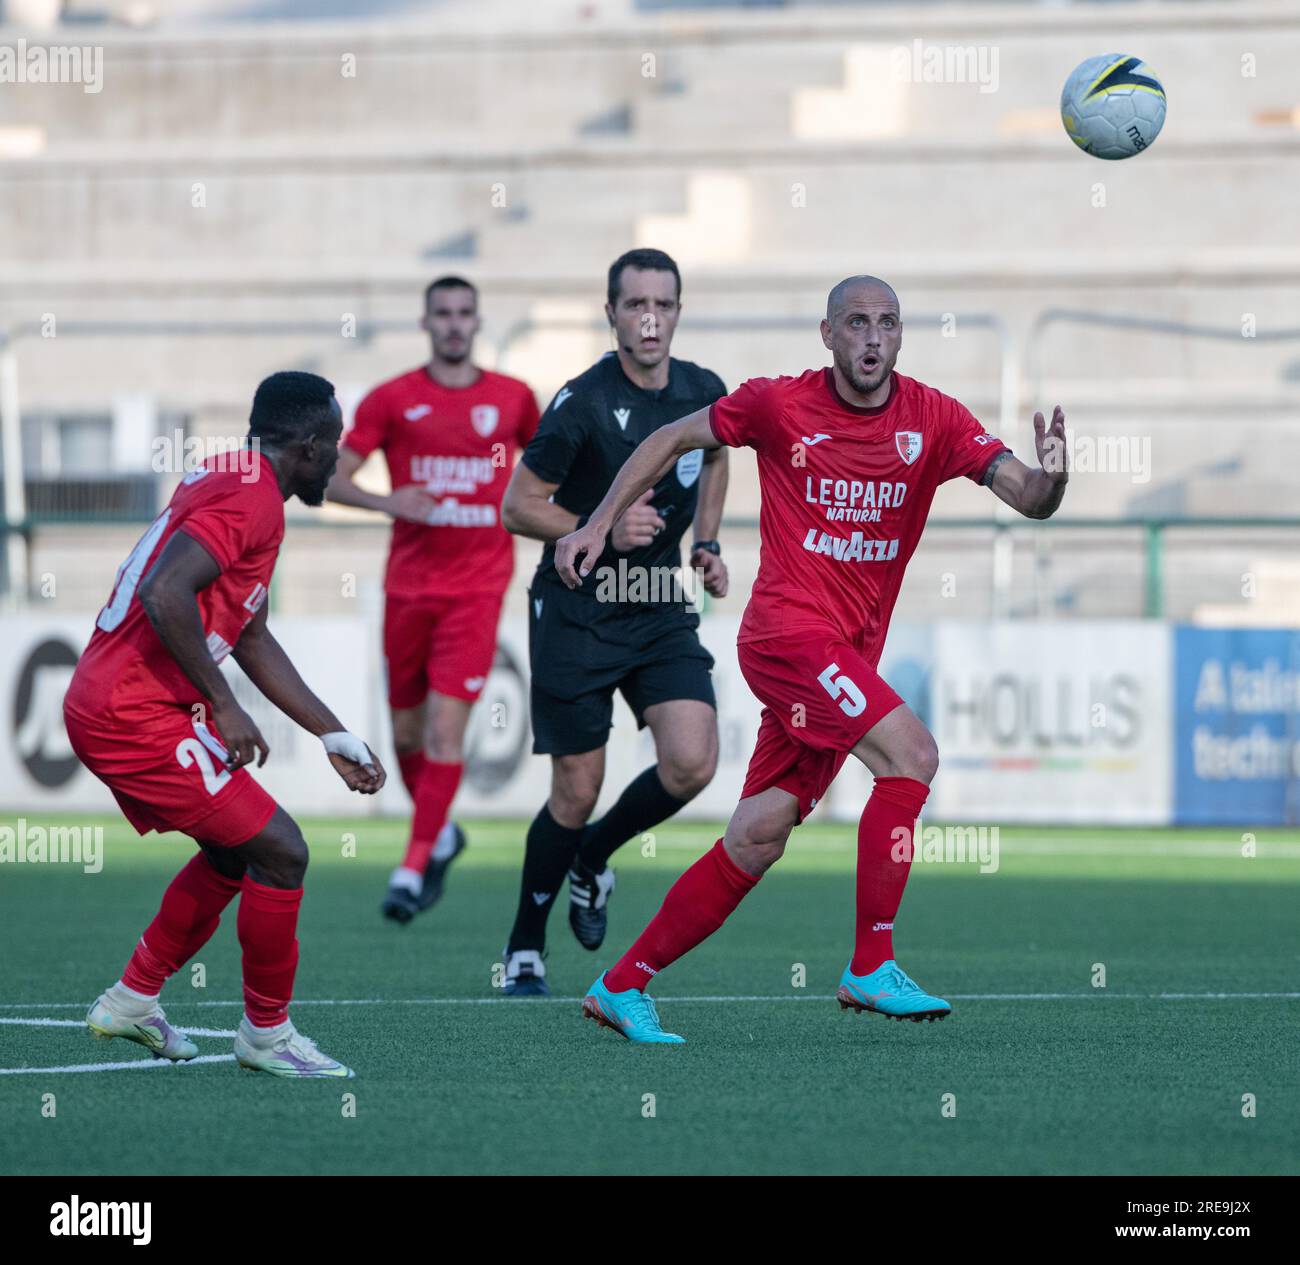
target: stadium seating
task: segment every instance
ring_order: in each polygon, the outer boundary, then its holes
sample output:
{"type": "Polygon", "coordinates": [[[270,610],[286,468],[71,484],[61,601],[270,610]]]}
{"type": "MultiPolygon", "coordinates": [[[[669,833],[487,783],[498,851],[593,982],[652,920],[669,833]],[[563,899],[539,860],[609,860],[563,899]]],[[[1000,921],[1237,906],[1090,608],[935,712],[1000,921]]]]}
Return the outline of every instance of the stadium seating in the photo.
{"type": "MultiPolygon", "coordinates": [[[[9,327],[41,321],[314,322],[339,334],[151,336],[19,340],[16,355],[25,412],[110,415],[120,395],[145,391],[200,436],[238,433],[252,382],[269,369],[292,365],[329,374],[347,399],[423,353],[413,321],[420,282],[438,271],[465,271],[484,287],[484,358],[528,378],[544,398],[608,344],[581,322],[599,320],[604,266],[630,243],[656,243],[680,255],[688,302],[677,349],[736,380],[820,361],[815,325],[826,286],[853,269],[884,273],[914,313],[903,369],[952,391],[997,425],[1004,351],[1015,355],[1022,397],[1010,441],[1024,449],[1031,406],[1061,398],[1080,436],[1148,439],[1151,466],[1144,480],[1080,477],[1068,505],[1073,518],[1289,513],[1278,460],[1300,448],[1296,411],[1300,342],[1265,337],[1293,325],[1300,195],[1292,109],[1245,58],[1300,59],[1300,11],[1252,2],[1226,16],[1191,3],[1105,12],[1107,39],[1142,22],[1142,51],[1170,87],[1171,119],[1156,149],[1130,165],[1092,163],[1062,141],[1054,105],[1063,72],[1095,48],[1102,16],[1073,10],[798,7],[791,12],[638,14],[616,6],[524,38],[501,4],[455,9],[454,25],[367,22],[296,29],[291,43],[272,25],[103,31],[106,97],[69,85],[0,96],[0,150],[21,129],[39,129],[44,148],[1,164],[0,245],[8,278],[0,318],[9,327]],[[1251,318],[1262,338],[1211,338],[1039,320],[1057,307],[1237,331],[1251,318]],[[948,73],[986,82],[913,82],[932,48],[953,57],[948,73]],[[347,336],[347,319],[389,327],[371,339],[347,336]],[[1004,337],[967,323],[976,313],[998,318],[1004,337]],[[778,329],[742,331],[754,317],[786,322],[778,329]],[[941,336],[941,314],[955,316],[955,336],[941,336]]],[[[1131,528],[1113,554],[1095,555],[1096,531],[1068,538],[1055,527],[1051,545],[1017,552],[1016,602],[1062,615],[1132,612],[1143,586],[1131,528]]],[[[1225,533],[1168,590],[1184,612],[1231,597],[1211,578],[1243,569],[1235,536],[1225,533]]],[[[34,562],[72,546],[93,588],[131,529],[84,538],[48,527],[37,534],[34,562]]],[[[277,598],[289,609],[331,607],[330,591],[289,548],[277,598]]],[[[378,577],[382,534],[335,529],[366,584],[378,577]]],[[[752,522],[758,501],[746,454],[738,454],[729,514],[752,522]]],[[[943,498],[940,515],[990,518],[990,500],[965,487],[943,498]]],[[[743,585],[757,557],[752,529],[736,527],[732,552],[743,585]]],[[[953,532],[949,549],[983,558],[988,536],[953,532]]],[[[28,445],[28,475],[49,477],[53,470],[28,445]]],[[[936,537],[922,552],[941,572],[947,552],[936,537]]]]}

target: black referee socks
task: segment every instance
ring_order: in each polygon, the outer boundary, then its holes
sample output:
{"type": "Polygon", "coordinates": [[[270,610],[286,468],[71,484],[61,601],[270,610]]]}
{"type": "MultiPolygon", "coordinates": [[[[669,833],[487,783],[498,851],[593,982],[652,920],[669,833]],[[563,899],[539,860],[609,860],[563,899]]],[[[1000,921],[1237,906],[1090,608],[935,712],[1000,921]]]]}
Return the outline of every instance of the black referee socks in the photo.
{"type": "Polygon", "coordinates": [[[614,852],[626,842],[677,813],[687,801],[676,798],[664,788],[655,766],[651,766],[630,783],[613,807],[600,820],[585,827],[582,833],[578,856],[581,863],[594,874],[603,870],[614,852]]]}
{"type": "Polygon", "coordinates": [[[508,950],[532,949],[540,951],[544,948],[547,918],[556,896],[562,887],[583,835],[583,828],[568,828],[557,822],[550,813],[548,806],[544,805],[528,829],[518,911],[508,944],[508,950]]]}

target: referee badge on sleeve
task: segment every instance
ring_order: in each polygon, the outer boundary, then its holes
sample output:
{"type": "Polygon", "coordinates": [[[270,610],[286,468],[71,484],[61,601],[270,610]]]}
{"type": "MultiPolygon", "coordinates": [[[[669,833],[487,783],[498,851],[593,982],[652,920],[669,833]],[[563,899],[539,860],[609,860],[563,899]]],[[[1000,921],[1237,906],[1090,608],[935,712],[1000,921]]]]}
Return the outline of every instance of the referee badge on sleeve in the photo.
{"type": "Polygon", "coordinates": [[[703,450],[697,449],[689,452],[680,457],[676,465],[676,473],[678,481],[683,488],[689,488],[696,482],[702,469],[703,459],[703,450]]]}

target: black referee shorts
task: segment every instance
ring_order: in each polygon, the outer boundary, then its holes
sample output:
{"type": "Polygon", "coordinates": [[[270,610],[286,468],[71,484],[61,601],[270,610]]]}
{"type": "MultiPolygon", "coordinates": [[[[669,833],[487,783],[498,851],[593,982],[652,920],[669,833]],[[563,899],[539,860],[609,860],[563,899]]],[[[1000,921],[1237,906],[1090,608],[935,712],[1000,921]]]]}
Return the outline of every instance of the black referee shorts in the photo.
{"type": "Polygon", "coordinates": [[[530,595],[530,695],[534,754],[574,755],[606,746],[612,725],[614,692],[620,691],[642,729],[645,725],[644,712],[655,703],[684,699],[699,700],[717,709],[711,674],[715,661],[698,639],[698,616],[678,606],[652,607],[616,614],[600,609],[591,599],[537,584],[530,595]]]}

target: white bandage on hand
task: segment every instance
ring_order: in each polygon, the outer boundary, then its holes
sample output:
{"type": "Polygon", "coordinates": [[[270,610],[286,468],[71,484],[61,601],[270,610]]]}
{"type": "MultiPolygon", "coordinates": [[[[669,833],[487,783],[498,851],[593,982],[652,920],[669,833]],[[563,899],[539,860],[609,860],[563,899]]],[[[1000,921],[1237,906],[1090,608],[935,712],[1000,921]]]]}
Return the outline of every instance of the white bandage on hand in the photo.
{"type": "Polygon", "coordinates": [[[357,764],[368,765],[374,762],[366,743],[346,730],[321,735],[321,740],[327,752],[331,754],[337,754],[357,764]]]}

